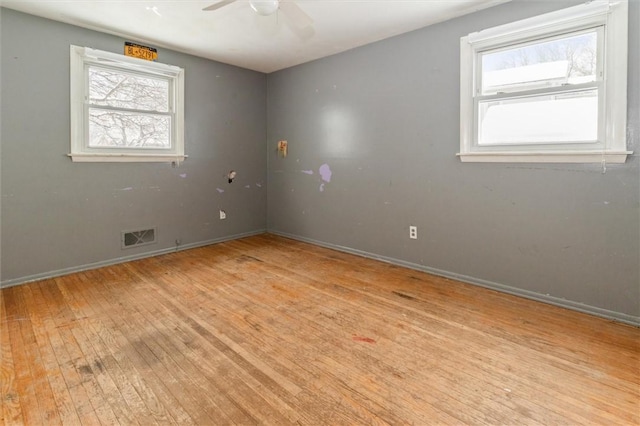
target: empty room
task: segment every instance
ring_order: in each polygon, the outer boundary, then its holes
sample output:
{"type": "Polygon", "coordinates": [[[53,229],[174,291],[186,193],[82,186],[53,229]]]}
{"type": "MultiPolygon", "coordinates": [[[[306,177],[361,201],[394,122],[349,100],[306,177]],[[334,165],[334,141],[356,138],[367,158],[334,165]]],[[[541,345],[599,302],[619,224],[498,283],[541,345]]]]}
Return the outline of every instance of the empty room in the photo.
{"type": "Polygon", "coordinates": [[[640,0],[366,0],[10,1],[0,3],[0,423],[10,425],[98,424],[289,425],[640,425],[640,0]]]}

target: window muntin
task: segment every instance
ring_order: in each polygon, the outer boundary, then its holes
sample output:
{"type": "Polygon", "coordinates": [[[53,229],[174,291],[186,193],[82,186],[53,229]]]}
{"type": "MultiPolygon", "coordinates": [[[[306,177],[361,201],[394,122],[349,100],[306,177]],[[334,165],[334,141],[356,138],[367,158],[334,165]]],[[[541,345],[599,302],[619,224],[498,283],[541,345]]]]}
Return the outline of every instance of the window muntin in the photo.
{"type": "Polygon", "coordinates": [[[184,105],[184,71],[180,68],[82,47],[71,46],[71,97],[72,151],[70,155],[74,161],[145,161],[180,162],[185,158],[183,139],[184,105]]]}
{"type": "Polygon", "coordinates": [[[594,0],[589,3],[564,9],[474,33],[461,38],[460,135],[460,157],[462,161],[502,162],[588,162],[603,161],[624,162],[631,152],[626,150],[626,93],[628,0],[594,0]]]}

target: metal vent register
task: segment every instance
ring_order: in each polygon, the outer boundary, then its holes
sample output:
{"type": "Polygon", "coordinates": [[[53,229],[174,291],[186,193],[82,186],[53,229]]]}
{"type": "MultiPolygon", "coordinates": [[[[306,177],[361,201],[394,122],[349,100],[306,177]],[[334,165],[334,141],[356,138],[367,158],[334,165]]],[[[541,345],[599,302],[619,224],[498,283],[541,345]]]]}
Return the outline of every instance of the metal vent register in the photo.
{"type": "Polygon", "coordinates": [[[121,240],[122,248],[127,248],[150,244],[156,243],[156,228],[150,228],[150,229],[131,231],[123,231],[121,240]]]}

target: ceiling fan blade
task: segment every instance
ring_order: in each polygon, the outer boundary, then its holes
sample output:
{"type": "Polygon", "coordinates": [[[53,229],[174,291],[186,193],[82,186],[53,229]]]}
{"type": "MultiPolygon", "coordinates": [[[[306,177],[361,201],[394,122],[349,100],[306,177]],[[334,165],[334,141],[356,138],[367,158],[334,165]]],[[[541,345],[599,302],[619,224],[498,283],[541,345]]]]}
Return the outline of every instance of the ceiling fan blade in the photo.
{"type": "Polygon", "coordinates": [[[280,9],[286,17],[287,17],[291,24],[296,30],[301,31],[306,30],[312,27],[314,20],[306,13],[293,1],[281,0],[279,6],[280,9]]]}
{"type": "Polygon", "coordinates": [[[213,11],[235,2],[236,0],[222,0],[220,1],[202,9],[204,11],[213,11]]]}

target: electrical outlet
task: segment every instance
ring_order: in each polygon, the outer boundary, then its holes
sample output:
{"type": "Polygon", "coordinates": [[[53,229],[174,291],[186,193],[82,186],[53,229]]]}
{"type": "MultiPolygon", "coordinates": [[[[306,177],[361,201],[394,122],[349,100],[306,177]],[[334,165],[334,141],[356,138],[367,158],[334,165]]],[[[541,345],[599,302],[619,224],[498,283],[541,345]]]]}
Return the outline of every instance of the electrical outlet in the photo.
{"type": "Polygon", "coordinates": [[[417,239],[417,226],[410,226],[409,229],[409,235],[410,239],[417,239]]]}
{"type": "Polygon", "coordinates": [[[220,220],[222,220],[226,219],[226,212],[224,210],[220,210],[219,212],[219,216],[220,220]]]}

